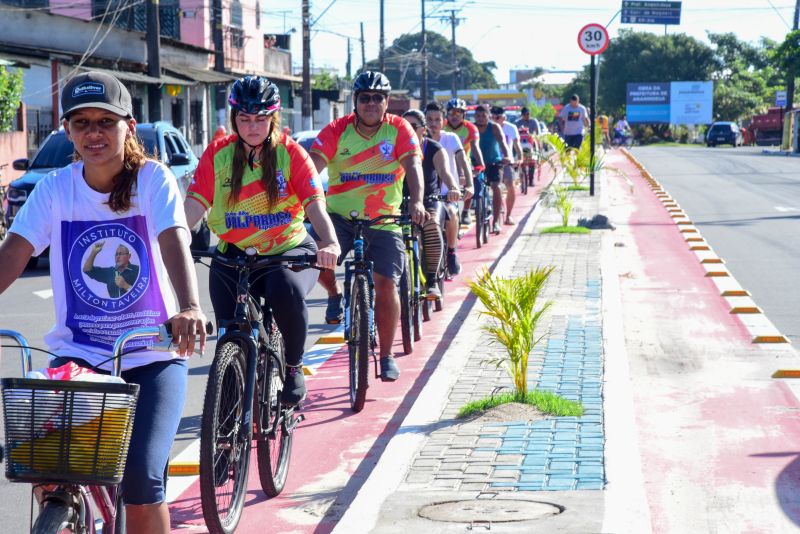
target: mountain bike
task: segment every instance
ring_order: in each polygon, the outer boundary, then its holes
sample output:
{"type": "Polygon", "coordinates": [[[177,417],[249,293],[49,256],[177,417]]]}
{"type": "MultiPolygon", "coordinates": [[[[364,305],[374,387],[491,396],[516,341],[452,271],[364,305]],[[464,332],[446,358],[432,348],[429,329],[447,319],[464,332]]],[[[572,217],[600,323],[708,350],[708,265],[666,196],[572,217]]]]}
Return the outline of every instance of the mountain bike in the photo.
{"type": "Polygon", "coordinates": [[[301,269],[314,267],[316,255],[284,256],[258,256],[254,248],[247,248],[245,256],[229,258],[205,251],[192,251],[195,261],[207,266],[199,258],[209,258],[237,271],[234,318],[219,325],[219,336],[207,383],[202,414],[200,445],[200,489],[202,509],[207,528],[211,534],[228,534],[234,532],[240,520],[246,495],[252,442],[256,441],[256,454],[260,484],[265,494],[273,498],[283,490],[287,477],[294,430],[305,417],[295,413],[296,407],[287,407],[280,402],[286,371],[283,339],[274,321],[269,306],[257,301],[250,293],[252,271],[267,267],[301,269]]]}
{"type": "Polygon", "coordinates": [[[492,190],[486,181],[485,172],[481,171],[475,175],[474,186],[475,184],[475,191],[472,202],[475,213],[475,231],[477,248],[481,248],[482,245],[488,243],[490,229],[492,222],[492,190]]]}
{"type": "Polygon", "coordinates": [[[400,316],[401,332],[404,354],[410,354],[413,350],[415,341],[421,340],[423,315],[430,305],[423,295],[425,279],[421,263],[421,259],[419,227],[409,220],[401,226],[406,252],[404,268],[398,288],[401,310],[400,316]]]}
{"type": "Polygon", "coordinates": [[[365,254],[364,230],[372,226],[394,222],[402,226],[410,222],[406,216],[398,215],[383,215],[370,219],[359,219],[357,211],[351,211],[349,220],[353,226],[353,259],[345,261],[344,298],[345,302],[344,337],[347,342],[349,359],[349,393],[351,408],[354,412],[359,412],[363,409],[369,382],[369,359],[372,358],[375,368],[375,377],[380,378],[378,363],[374,350],[377,345],[376,328],[374,318],[375,293],[372,261],[367,260],[365,254]]]}
{"type": "MultiPolygon", "coordinates": [[[[6,476],[9,481],[33,484],[32,491],[37,492],[40,505],[39,514],[31,529],[32,534],[53,534],[65,532],[84,534],[120,534],[125,532],[124,508],[118,486],[122,480],[132,431],[139,388],[138,384],[53,380],[25,378],[4,378],[2,382],[3,412],[5,423],[6,476]]],[[[168,326],[142,328],[129,331],[118,338],[113,349],[113,376],[121,375],[121,356],[142,349],[136,348],[123,352],[123,347],[133,339],[157,337],[156,345],[146,347],[152,350],[170,350],[171,338],[168,326]]],[[[0,330],[0,337],[12,338],[17,344],[4,346],[20,348],[24,376],[32,370],[31,351],[50,352],[30,346],[23,335],[11,330],[0,330]]]]}

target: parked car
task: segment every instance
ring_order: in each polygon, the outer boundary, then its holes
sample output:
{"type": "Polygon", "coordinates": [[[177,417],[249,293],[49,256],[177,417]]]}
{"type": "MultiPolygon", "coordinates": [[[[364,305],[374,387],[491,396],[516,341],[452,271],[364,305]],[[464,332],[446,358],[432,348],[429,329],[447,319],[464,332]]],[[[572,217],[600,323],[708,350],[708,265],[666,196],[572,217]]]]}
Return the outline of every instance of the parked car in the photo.
{"type": "Polygon", "coordinates": [[[709,128],[706,134],[706,143],[708,147],[713,147],[719,144],[730,144],[734,147],[743,146],[743,136],[741,131],[737,124],[733,122],[714,122],[709,128]]]}
{"type": "MultiPolygon", "coordinates": [[[[74,150],[72,143],[62,128],[51,133],[41,145],[31,162],[25,158],[13,161],[14,169],[26,171],[23,176],[10,183],[7,191],[9,224],[25,202],[37,183],[52,171],[67,166],[72,162],[74,150]]],[[[199,161],[181,132],[165,121],[152,123],[137,124],[136,129],[147,153],[167,166],[172,172],[184,197],[190,184],[199,161]]],[[[198,229],[192,232],[192,248],[207,248],[210,244],[210,234],[205,219],[198,229]]],[[[29,267],[36,266],[38,258],[32,258],[29,267]]]]}
{"type": "MultiPolygon", "coordinates": [[[[291,137],[296,141],[308,152],[309,152],[320,130],[306,130],[295,133],[291,137]]],[[[324,191],[327,193],[328,185],[328,176],[327,167],[318,174],[324,191]]]]}

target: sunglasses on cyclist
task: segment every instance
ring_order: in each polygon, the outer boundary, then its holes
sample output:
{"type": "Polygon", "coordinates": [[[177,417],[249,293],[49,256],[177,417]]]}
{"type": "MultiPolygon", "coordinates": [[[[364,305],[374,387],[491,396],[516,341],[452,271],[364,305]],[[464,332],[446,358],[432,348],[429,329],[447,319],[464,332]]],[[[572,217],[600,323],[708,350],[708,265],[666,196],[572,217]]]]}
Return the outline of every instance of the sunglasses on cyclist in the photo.
{"type": "Polygon", "coordinates": [[[382,103],[385,99],[385,95],[378,93],[370,95],[366,94],[360,94],[357,99],[358,103],[365,104],[373,103],[378,104],[382,103]]]}

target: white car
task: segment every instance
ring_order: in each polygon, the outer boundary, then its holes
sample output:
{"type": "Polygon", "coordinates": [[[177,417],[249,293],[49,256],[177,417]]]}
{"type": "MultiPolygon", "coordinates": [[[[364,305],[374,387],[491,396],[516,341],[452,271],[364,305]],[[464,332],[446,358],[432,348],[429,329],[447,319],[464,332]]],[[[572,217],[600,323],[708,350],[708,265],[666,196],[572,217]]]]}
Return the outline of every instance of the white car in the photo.
{"type": "MultiPolygon", "coordinates": [[[[291,137],[300,144],[307,152],[310,151],[311,147],[315,140],[320,130],[306,130],[295,133],[291,137]]],[[[322,170],[319,174],[323,189],[327,194],[328,184],[328,174],[327,168],[322,170]]]]}

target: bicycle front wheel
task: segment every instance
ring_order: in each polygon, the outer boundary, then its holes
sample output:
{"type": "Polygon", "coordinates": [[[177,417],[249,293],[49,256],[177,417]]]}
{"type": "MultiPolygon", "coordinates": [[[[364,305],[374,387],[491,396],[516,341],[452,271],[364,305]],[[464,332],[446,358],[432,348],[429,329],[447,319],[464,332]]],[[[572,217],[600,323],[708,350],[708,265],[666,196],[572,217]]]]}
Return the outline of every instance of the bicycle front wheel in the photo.
{"type": "Polygon", "coordinates": [[[218,348],[209,374],[202,416],[200,452],[200,489],[202,509],[206,525],[211,534],[228,534],[233,533],[240,519],[246,493],[252,429],[242,428],[245,405],[244,392],[245,386],[244,351],[237,343],[226,342],[218,348]]]}
{"type": "Polygon", "coordinates": [[[413,286],[412,279],[412,274],[407,256],[406,254],[403,273],[400,280],[399,289],[401,334],[404,354],[408,355],[413,352],[414,345],[413,324],[413,305],[412,290],[413,286]]]}
{"type": "Polygon", "coordinates": [[[77,515],[75,510],[70,506],[60,500],[58,501],[49,501],[44,504],[31,530],[32,534],[51,534],[76,533],[80,531],[77,521],[77,515]]]}
{"type": "Polygon", "coordinates": [[[368,385],[368,379],[370,348],[370,301],[368,281],[366,275],[360,274],[355,276],[355,278],[351,292],[350,305],[351,336],[348,342],[349,350],[349,380],[351,407],[354,412],[360,412],[363,408],[365,402],[368,385]]]}
{"type": "Polygon", "coordinates": [[[256,446],[258,470],[261,486],[266,495],[273,497],[281,493],[287,479],[292,443],[292,437],[287,428],[280,402],[280,398],[284,385],[278,362],[284,361],[284,341],[277,328],[273,328],[270,345],[275,355],[268,355],[263,365],[263,378],[259,385],[257,420],[259,424],[259,435],[256,446]]]}

